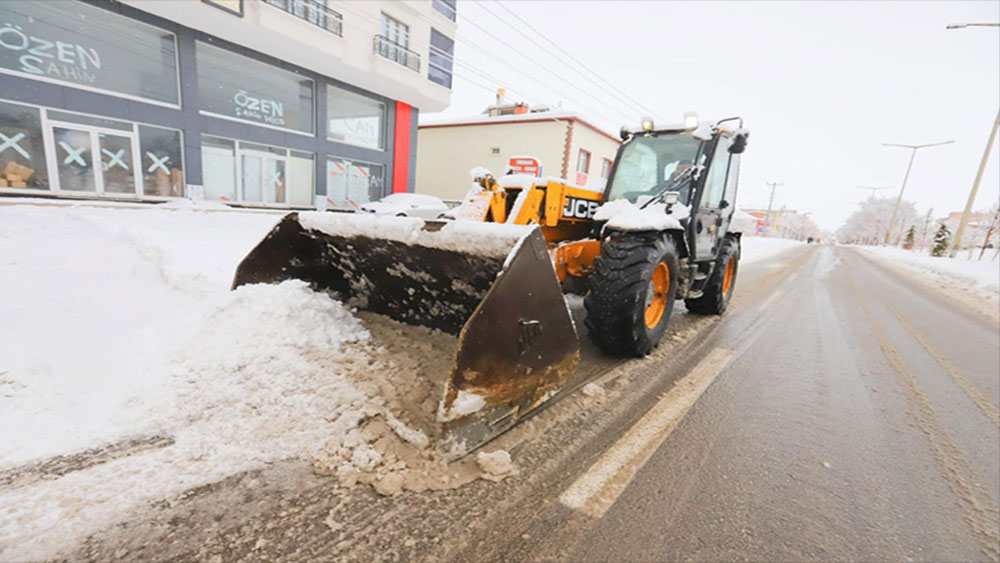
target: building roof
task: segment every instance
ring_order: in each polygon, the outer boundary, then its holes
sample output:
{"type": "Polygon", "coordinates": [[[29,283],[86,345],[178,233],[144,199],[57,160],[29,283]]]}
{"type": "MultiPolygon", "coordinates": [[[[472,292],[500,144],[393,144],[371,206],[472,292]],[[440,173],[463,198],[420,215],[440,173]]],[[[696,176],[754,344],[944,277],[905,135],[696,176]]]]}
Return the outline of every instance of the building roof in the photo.
{"type": "Polygon", "coordinates": [[[616,142],[621,142],[618,137],[590,123],[577,113],[572,111],[562,110],[564,111],[551,111],[495,116],[490,116],[483,114],[473,116],[432,119],[418,125],[419,129],[462,126],[471,126],[550,121],[565,122],[575,122],[587,127],[598,133],[607,137],[616,142]]]}

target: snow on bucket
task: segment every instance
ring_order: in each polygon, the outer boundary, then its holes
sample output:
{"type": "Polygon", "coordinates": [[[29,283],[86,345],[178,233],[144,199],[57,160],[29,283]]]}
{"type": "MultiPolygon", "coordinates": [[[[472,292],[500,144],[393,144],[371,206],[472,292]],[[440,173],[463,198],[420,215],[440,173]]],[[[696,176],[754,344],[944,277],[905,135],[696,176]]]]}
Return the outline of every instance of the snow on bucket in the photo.
{"type": "Polygon", "coordinates": [[[329,292],[350,305],[384,315],[401,322],[433,328],[458,337],[454,359],[437,413],[442,451],[467,452],[513,425],[522,416],[555,394],[573,373],[580,355],[577,337],[539,227],[455,221],[447,222],[396,217],[314,212],[289,214],[251,251],[238,267],[232,287],[256,283],[278,283],[289,278],[307,281],[315,290],[329,292]]]}

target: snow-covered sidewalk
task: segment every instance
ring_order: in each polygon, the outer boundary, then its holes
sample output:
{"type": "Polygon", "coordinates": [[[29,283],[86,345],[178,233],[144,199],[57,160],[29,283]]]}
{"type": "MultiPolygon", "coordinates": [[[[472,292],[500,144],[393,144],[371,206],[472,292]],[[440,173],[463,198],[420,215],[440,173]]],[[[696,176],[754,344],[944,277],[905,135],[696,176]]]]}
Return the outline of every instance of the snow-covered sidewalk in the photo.
{"type": "Polygon", "coordinates": [[[894,266],[897,270],[907,274],[925,285],[946,293],[953,298],[993,319],[1000,317],[1000,262],[991,260],[994,250],[988,249],[982,260],[977,260],[978,250],[971,261],[967,259],[967,251],[960,252],[956,258],[934,257],[920,251],[910,251],[895,247],[855,246],[857,248],[881,262],[894,266]]]}

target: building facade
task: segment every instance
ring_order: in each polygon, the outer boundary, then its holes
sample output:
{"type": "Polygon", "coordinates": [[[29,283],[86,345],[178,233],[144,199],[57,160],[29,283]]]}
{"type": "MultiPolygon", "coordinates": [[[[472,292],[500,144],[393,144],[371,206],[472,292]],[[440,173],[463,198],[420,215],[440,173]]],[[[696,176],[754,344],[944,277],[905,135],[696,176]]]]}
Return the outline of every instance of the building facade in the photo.
{"type": "Polygon", "coordinates": [[[498,175],[504,173],[511,156],[531,156],[539,160],[542,168],[539,175],[560,177],[578,185],[597,190],[602,189],[610,173],[611,165],[620,142],[619,138],[594,126],[576,113],[538,108],[533,110],[522,104],[488,108],[484,114],[471,117],[440,120],[419,125],[418,142],[421,147],[417,160],[416,191],[449,200],[462,200],[470,186],[469,170],[482,166],[498,175]]]}
{"type": "Polygon", "coordinates": [[[0,194],[162,201],[181,197],[222,201],[235,205],[300,208],[333,206],[346,208],[399,191],[413,191],[418,111],[441,111],[450,100],[456,14],[454,0],[340,2],[332,0],[25,0],[0,4],[0,194]]]}

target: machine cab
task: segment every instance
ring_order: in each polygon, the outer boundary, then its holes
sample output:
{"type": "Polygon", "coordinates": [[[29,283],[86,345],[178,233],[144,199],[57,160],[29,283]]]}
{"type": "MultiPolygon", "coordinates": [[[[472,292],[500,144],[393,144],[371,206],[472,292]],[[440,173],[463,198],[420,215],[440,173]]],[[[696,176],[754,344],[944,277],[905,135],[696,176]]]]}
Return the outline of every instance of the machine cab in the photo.
{"type": "Polygon", "coordinates": [[[624,199],[641,206],[667,192],[677,192],[674,214],[686,218],[680,220],[686,231],[686,241],[694,261],[711,260],[717,245],[726,234],[733,213],[738,181],[740,156],[745,147],[748,134],[745,130],[722,126],[725,120],[712,125],[692,126],[654,130],[651,121],[645,121],[641,132],[622,131],[623,142],[617,153],[605,193],[605,201],[624,199]]]}

